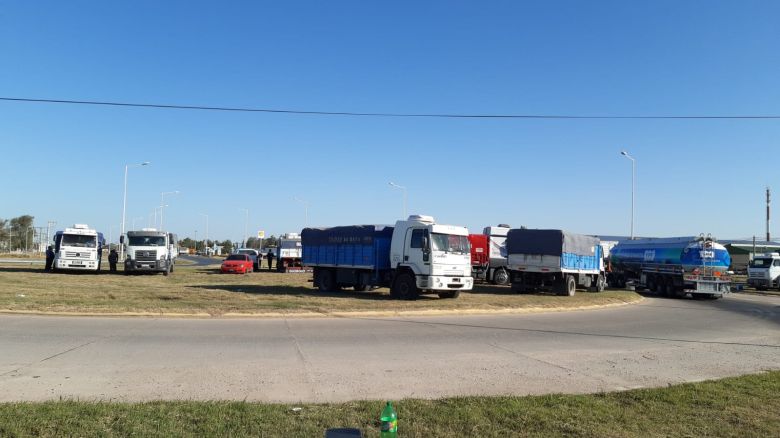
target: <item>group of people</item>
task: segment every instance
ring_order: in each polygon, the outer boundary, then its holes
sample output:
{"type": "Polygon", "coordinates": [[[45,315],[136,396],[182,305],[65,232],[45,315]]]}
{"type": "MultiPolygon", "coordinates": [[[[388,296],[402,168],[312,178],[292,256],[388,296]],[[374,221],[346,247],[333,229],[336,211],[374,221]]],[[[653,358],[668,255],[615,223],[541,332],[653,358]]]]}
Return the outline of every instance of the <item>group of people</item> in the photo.
{"type": "MultiPolygon", "coordinates": [[[[54,249],[52,245],[49,245],[46,251],[45,272],[53,272],[55,255],[54,249]]],[[[109,252],[108,259],[109,265],[111,273],[117,272],[117,265],[119,257],[115,249],[113,249],[109,252]]]]}

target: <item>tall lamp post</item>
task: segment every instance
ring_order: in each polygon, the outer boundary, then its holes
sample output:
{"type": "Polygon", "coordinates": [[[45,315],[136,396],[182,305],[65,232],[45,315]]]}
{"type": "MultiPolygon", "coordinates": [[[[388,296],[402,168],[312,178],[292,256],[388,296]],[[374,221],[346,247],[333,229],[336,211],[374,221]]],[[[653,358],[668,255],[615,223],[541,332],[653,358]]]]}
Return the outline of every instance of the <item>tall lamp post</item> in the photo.
{"type": "Polygon", "coordinates": [[[160,216],[160,231],[163,231],[163,211],[165,206],[167,206],[168,205],[164,205],[164,199],[165,195],[177,194],[181,193],[177,190],[175,191],[163,192],[161,193],[160,216]]]}
{"type": "Polygon", "coordinates": [[[304,200],[294,196],[293,200],[302,204],[303,204],[305,211],[305,227],[308,227],[308,206],[309,206],[308,202],[304,200]]]}
{"type": "Polygon", "coordinates": [[[635,180],[636,160],[624,150],[625,151],[621,151],[621,155],[626,157],[627,159],[631,160],[632,166],[632,174],[631,209],[631,218],[630,237],[633,241],[634,235],[634,218],[635,180]]]}
{"type": "Polygon", "coordinates": [[[243,245],[246,246],[248,227],[249,210],[245,208],[240,208],[238,209],[245,212],[245,229],[244,236],[243,245]]]}
{"type": "MultiPolygon", "coordinates": [[[[122,217],[121,232],[120,236],[125,235],[126,204],[127,194],[127,183],[128,167],[138,167],[150,165],[152,163],[145,161],[137,164],[125,164],[124,181],[123,209],[122,217]]],[[[120,260],[124,260],[124,245],[120,245],[120,260]]]]}
{"type": "MultiPolygon", "coordinates": [[[[200,213],[198,213],[202,216],[205,216],[206,220],[206,237],[204,245],[204,249],[208,242],[208,238],[209,218],[208,214],[200,213]]],[[[208,252],[207,250],[207,254],[208,256],[208,252]]]]}
{"type": "Polygon", "coordinates": [[[395,188],[400,189],[403,191],[403,214],[402,218],[405,219],[407,216],[407,188],[403,186],[401,186],[393,182],[389,182],[390,186],[395,188]]]}

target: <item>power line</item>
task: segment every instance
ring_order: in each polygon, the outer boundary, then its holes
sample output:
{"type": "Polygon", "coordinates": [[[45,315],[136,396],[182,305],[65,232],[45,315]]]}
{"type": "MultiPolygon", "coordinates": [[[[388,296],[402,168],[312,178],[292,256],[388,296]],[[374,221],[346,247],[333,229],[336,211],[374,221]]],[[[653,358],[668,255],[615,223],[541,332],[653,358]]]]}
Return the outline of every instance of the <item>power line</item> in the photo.
{"type": "Polygon", "coordinates": [[[44,103],[144,108],[215,111],[267,113],[302,115],[344,116],[365,117],[423,118],[483,119],[640,119],[741,119],[756,120],[765,119],[769,120],[780,119],[780,115],[624,115],[620,116],[608,115],[564,115],[542,114],[458,114],[436,113],[393,113],[371,112],[325,111],[255,108],[208,106],[126,102],[47,99],[0,97],[0,101],[36,103],[44,103]]]}

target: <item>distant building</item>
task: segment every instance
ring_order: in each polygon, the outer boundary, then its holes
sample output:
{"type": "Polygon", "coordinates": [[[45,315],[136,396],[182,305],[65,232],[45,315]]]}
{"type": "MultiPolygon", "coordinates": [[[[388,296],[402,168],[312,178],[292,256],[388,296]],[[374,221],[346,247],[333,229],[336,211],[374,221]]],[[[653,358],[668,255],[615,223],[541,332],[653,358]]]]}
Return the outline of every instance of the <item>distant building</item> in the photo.
{"type": "Polygon", "coordinates": [[[719,240],[719,242],[725,246],[731,257],[731,265],[730,270],[737,272],[746,272],[748,265],[752,259],[754,254],[761,254],[771,252],[780,252],[780,242],[755,240],[755,248],[753,240],[719,240]]]}

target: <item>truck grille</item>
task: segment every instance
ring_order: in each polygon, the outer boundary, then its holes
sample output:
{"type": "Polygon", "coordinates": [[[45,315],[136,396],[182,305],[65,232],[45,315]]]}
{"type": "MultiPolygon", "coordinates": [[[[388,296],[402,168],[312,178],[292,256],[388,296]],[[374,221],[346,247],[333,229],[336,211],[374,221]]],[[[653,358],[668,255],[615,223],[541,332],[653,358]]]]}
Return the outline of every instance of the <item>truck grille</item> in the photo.
{"type": "Polygon", "coordinates": [[[65,257],[69,259],[83,259],[87,260],[90,259],[90,253],[86,252],[74,252],[66,251],[65,253],[65,257]]]}
{"type": "Polygon", "coordinates": [[[157,258],[157,250],[136,250],[135,253],[135,259],[138,261],[155,261],[157,258]]]}
{"type": "Polygon", "coordinates": [[[755,272],[755,271],[753,272],[749,272],[749,277],[752,278],[765,278],[764,272],[758,271],[760,272],[755,272]]]}

